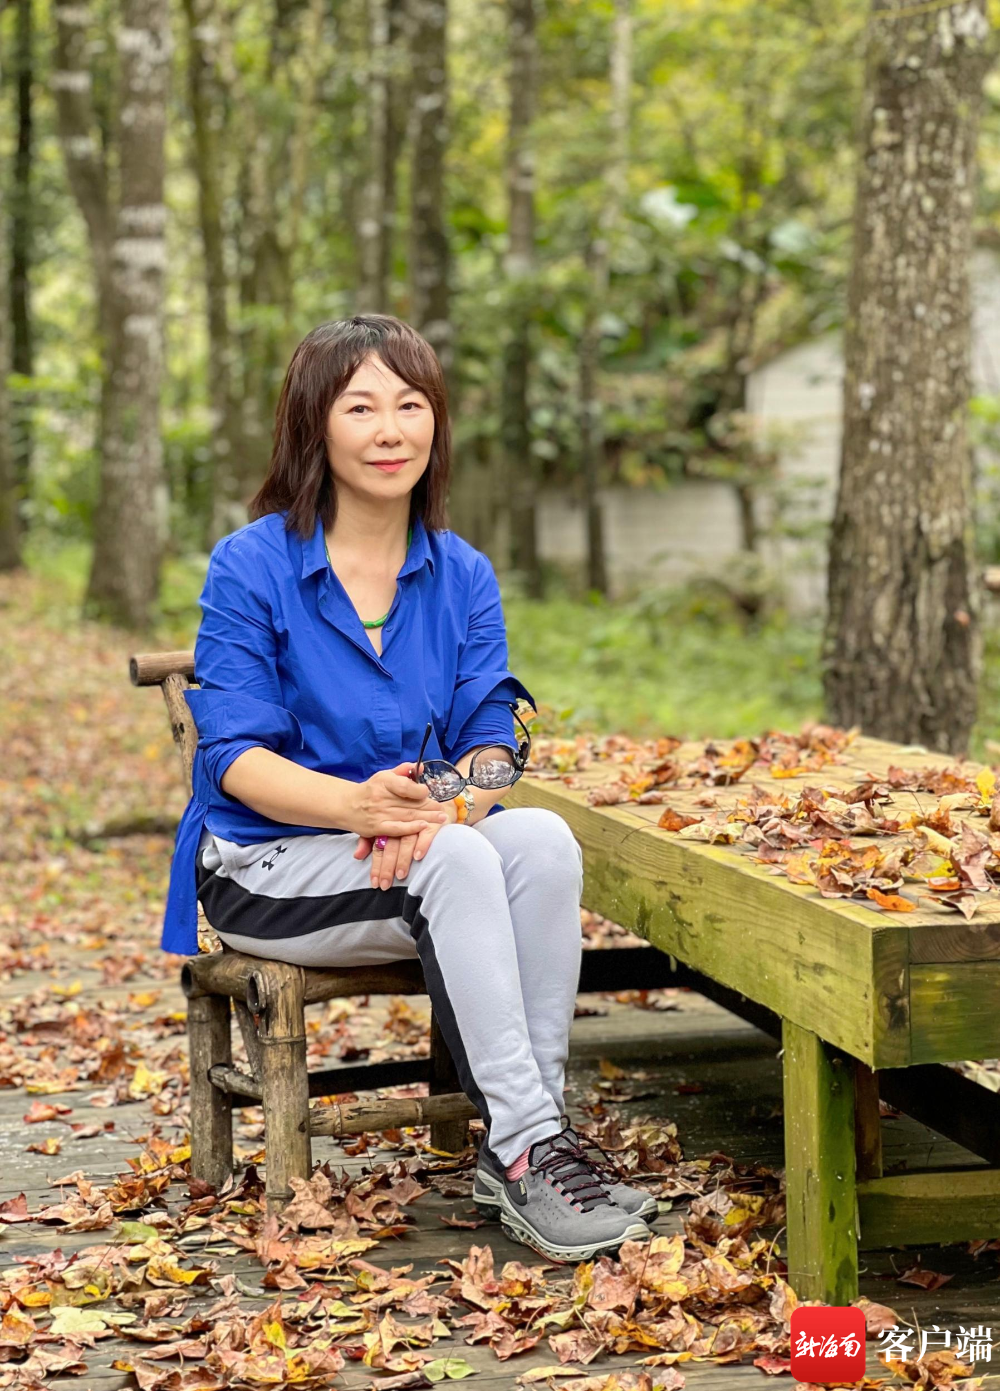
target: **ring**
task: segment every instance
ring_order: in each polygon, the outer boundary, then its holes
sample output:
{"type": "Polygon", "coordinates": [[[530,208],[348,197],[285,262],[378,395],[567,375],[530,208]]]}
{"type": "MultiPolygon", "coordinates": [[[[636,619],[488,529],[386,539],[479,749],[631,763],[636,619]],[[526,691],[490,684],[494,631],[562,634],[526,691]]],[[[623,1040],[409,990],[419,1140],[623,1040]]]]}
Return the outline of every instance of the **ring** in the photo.
{"type": "Polygon", "coordinates": [[[376,837],[374,844],[377,849],[384,850],[388,839],[384,836],[376,837]]]}

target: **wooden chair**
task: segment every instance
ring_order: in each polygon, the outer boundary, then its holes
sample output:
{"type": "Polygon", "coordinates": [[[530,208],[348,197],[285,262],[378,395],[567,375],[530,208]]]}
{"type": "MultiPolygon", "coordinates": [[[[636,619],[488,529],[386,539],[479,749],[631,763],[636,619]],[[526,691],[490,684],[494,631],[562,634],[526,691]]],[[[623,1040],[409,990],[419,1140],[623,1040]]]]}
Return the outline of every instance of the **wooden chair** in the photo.
{"type": "MultiPolygon", "coordinates": [[[[187,998],[190,1067],[192,1175],[218,1186],[233,1169],[231,1105],[262,1104],[267,1152],[266,1193],[269,1210],[278,1210],[293,1197],[289,1180],[311,1174],[311,1135],[346,1137],[370,1130],[430,1124],[432,1146],[450,1152],[462,1150],[468,1140],[468,1120],[479,1114],[459,1088],[453,1062],[432,1012],[430,1059],[370,1064],[307,1072],[305,1005],[368,993],[402,995],[426,993],[419,961],[409,960],[378,966],[319,971],[225,950],[187,959],[181,971],[181,985],[187,998]],[[407,1084],[428,1082],[428,1098],[396,1098],[310,1109],[309,1098],[407,1084]],[[230,1018],[234,1008],[246,1049],[250,1073],[233,1068],[230,1018]]],[[[198,732],[183,692],[194,685],[194,663],[191,651],[137,655],[130,659],[130,679],[135,686],[161,686],[189,793],[198,732]]]]}

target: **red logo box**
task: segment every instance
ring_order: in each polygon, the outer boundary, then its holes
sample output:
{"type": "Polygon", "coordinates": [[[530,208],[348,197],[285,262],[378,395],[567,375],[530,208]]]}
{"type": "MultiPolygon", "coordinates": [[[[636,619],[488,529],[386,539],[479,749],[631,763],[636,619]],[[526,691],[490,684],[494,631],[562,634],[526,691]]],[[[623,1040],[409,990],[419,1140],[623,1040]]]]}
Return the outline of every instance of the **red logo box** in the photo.
{"type": "Polygon", "coordinates": [[[856,1307],[798,1306],[791,1313],[791,1375],[802,1381],[840,1385],[860,1382],[865,1376],[865,1346],[866,1330],[864,1312],[856,1307]]]}

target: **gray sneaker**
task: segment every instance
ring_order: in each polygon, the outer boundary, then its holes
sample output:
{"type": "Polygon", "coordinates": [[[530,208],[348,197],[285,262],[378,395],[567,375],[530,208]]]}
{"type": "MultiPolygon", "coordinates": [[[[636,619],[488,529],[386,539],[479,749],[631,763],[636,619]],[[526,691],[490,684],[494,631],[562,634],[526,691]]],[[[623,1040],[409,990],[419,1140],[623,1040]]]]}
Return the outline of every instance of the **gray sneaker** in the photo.
{"type": "Polygon", "coordinates": [[[573,1127],[567,1124],[566,1129],[568,1135],[578,1143],[585,1152],[589,1149],[599,1152],[603,1160],[589,1160],[598,1175],[602,1180],[613,1202],[632,1216],[647,1221],[658,1216],[659,1206],[657,1199],[637,1186],[622,1182],[618,1177],[619,1173],[611,1159],[596,1142],[586,1137],[580,1137],[573,1127]]]}
{"type": "MultiPolygon", "coordinates": [[[[473,1201],[484,1216],[495,1221],[500,1218],[500,1196],[505,1180],[505,1167],[484,1141],[480,1147],[473,1192],[473,1201]]],[[[638,1188],[616,1180],[610,1163],[606,1166],[588,1160],[612,1202],[632,1218],[647,1222],[658,1215],[659,1206],[655,1198],[638,1188]]],[[[572,1127],[566,1126],[563,1131],[573,1142],[583,1148],[590,1144],[586,1139],[581,1139],[572,1127]]]]}
{"type": "MultiPolygon", "coordinates": [[[[614,1204],[578,1144],[563,1131],[531,1146],[528,1168],[520,1179],[510,1182],[502,1171],[498,1195],[491,1185],[489,1206],[508,1237],[557,1262],[577,1262],[617,1251],[625,1240],[643,1241],[651,1235],[646,1225],[614,1204]]],[[[473,1196],[481,1208],[477,1192],[482,1190],[478,1169],[473,1196]]]]}

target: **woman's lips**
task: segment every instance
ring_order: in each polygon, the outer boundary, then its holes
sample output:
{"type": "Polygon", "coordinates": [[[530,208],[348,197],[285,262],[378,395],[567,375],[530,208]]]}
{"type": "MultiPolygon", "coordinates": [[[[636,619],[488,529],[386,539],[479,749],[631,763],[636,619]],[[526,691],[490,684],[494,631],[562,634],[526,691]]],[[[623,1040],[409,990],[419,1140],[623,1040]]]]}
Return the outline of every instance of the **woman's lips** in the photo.
{"type": "Polygon", "coordinates": [[[370,466],[387,473],[394,473],[405,467],[406,460],[395,463],[387,464],[375,463],[370,466]]]}

